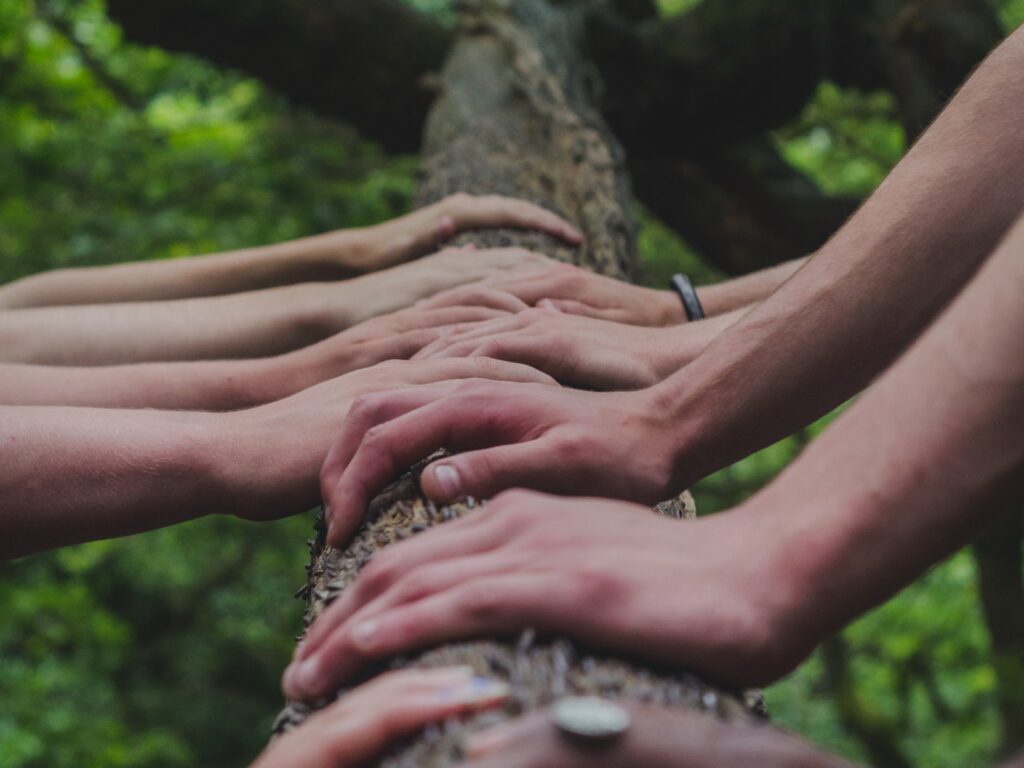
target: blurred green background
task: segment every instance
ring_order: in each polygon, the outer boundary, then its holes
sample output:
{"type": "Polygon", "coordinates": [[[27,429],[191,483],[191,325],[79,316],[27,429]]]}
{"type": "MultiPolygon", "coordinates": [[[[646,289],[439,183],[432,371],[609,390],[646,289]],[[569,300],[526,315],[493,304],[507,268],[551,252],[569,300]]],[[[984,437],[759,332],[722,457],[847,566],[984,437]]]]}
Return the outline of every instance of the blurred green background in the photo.
{"type": "MultiPolygon", "coordinates": [[[[389,157],[345,127],[295,109],[255,81],[188,57],[126,45],[99,0],[43,5],[27,0],[0,0],[0,282],[54,267],[188,255],[274,241],[335,228],[374,222],[406,210],[417,159],[389,157]]],[[[300,625],[301,604],[289,596],[303,581],[309,515],[261,526],[217,518],[117,541],[88,544],[0,565],[0,766],[62,768],[241,766],[261,748],[280,702],[277,681],[300,625]]],[[[974,561],[963,552],[833,640],[829,674],[820,651],[798,672],[766,692],[774,718],[822,745],[864,760],[862,737],[848,728],[843,714],[853,704],[913,765],[951,767],[991,763],[999,742],[995,675],[978,600],[974,561]]],[[[866,194],[905,150],[889,95],[853,93],[825,83],[799,119],[776,134],[785,157],[812,175],[827,191],[866,194]]],[[[821,424],[707,479],[695,491],[703,513],[727,507],[760,487],[785,465],[821,424]]],[[[641,245],[651,281],[682,268],[706,281],[718,276],[664,227],[646,216],[641,245]]],[[[1001,3],[1007,28],[1024,21],[1024,1],[1001,3]]],[[[694,5],[686,0],[665,0],[665,13],[694,5]]],[[[419,3],[441,13],[445,2],[419,3]]]]}

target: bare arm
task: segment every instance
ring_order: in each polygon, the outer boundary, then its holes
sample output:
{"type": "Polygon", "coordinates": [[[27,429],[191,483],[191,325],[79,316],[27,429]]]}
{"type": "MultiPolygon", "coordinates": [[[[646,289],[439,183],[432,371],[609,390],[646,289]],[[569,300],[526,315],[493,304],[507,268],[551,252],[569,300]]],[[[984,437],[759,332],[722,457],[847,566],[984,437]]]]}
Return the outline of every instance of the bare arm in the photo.
{"type": "Polygon", "coordinates": [[[765,299],[777,290],[805,264],[810,257],[803,257],[720,283],[699,287],[697,292],[707,317],[713,317],[747,307],[765,299]]]}
{"type": "Polygon", "coordinates": [[[1018,127],[1024,119],[1024,32],[1021,28],[987,59],[932,127],[858,214],[785,285],[718,337],[684,370],[648,390],[602,393],[566,390],[535,394],[525,387],[488,383],[413,399],[395,392],[369,397],[348,419],[328,462],[336,495],[331,511],[340,518],[337,537],[362,513],[361,506],[389,477],[381,456],[412,464],[442,444],[458,453],[429,466],[420,479],[424,491],[434,500],[491,495],[506,488],[523,487],[573,494],[590,493],[651,503],[685,488],[703,476],[796,430],[863,388],[926,327],[977,270],[1024,207],[1024,145],[1018,127]]]}
{"type": "Polygon", "coordinates": [[[444,289],[517,268],[534,267],[548,263],[547,258],[518,249],[495,249],[489,250],[449,249],[415,262],[339,283],[309,283],[224,296],[153,302],[21,309],[0,312],[0,362],[52,365],[114,365],[122,363],[260,357],[279,354],[319,341],[367,319],[402,308],[444,289]]]}
{"type": "MultiPolygon", "coordinates": [[[[1024,499],[1024,357],[1019,332],[1024,325],[1024,219],[977,276],[910,350],[772,484],[734,510],[686,524],[653,516],[643,507],[600,499],[560,499],[514,490],[493,499],[485,512],[399,544],[380,555],[310,629],[283,681],[288,694],[312,698],[327,693],[371,660],[453,640],[511,632],[523,626],[587,638],[587,642],[695,670],[737,686],[768,684],[793,669],[820,641],[895,592],[968,541],[1008,503],[1024,499]],[[666,592],[663,585],[697,583],[702,589],[666,592]]],[[[328,458],[322,480],[330,516],[328,540],[338,546],[362,517],[351,517],[350,495],[362,501],[368,493],[338,478],[338,465],[328,458]]],[[[408,458],[382,442],[374,447],[395,466],[408,458]]],[[[565,456],[592,448],[576,436],[565,456]]],[[[476,404],[462,394],[466,411],[476,404]]]]}
{"type": "Polygon", "coordinates": [[[685,433],[678,455],[679,482],[689,483],[796,430],[859,391],[906,347],[968,281],[1024,209],[1024,142],[1018,129],[1024,119],[1024,27],[989,56],[928,131],[851,221],[777,292],[722,335],[679,376],[666,382],[660,391],[685,433]]]}
{"type": "Polygon", "coordinates": [[[279,400],[324,381],[388,360],[406,359],[439,336],[452,324],[508,316],[508,310],[479,306],[433,308],[417,306],[372,319],[316,344],[285,354],[259,359],[183,361],[84,367],[0,363],[0,405],[54,405],[120,408],[148,408],[209,411],[238,410],[279,400]]]}
{"type": "Polygon", "coordinates": [[[344,279],[390,267],[437,249],[438,245],[462,230],[504,226],[536,229],[576,244],[581,241],[579,233],[560,217],[529,202],[501,197],[457,194],[401,217],[372,227],[333,232],[273,245],[181,259],[141,262],[46,272],[0,287],[0,310],[47,306],[159,301],[229,294],[300,283],[344,279]]]}
{"type": "Polygon", "coordinates": [[[213,413],[68,407],[0,406],[0,560],[68,544],[144,531],[211,514],[230,513],[249,519],[269,519],[301,512],[319,503],[318,477],[324,456],[353,399],[366,393],[395,386],[424,384],[463,378],[498,378],[524,382],[551,383],[549,378],[527,367],[498,361],[449,360],[416,362],[396,361],[353,372],[268,405],[231,413],[213,413]]]}

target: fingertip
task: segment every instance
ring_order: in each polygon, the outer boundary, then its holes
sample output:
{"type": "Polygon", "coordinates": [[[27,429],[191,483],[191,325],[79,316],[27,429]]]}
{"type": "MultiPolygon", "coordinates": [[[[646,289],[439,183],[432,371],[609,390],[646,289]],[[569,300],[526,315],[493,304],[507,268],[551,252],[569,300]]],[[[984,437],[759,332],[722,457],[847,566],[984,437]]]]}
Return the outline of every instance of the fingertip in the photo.
{"type": "Polygon", "coordinates": [[[537,302],[536,307],[561,312],[560,308],[556,302],[551,299],[547,298],[543,298],[537,302]]]}
{"type": "Polygon", "coordinates": [[[574,245],[581,245],[584,240],[583,233],[570,225],[563,228],[563,238],[574,245]]]}
{"type": "Polygon", "coordinates": [[[454,219],[449,215],[443,215],[438,223],[436,232],[439,241],[445,241],[452,237],[456,232],[456,225],[454,219]]]}
{"type": "Polygon", "coordinates": [[[437,462],[426,468],[421,477],[421,486],[428,497],[437,502],[449,502],[461,498],[463,485],[460,470],[451,462],[437,462]]]}

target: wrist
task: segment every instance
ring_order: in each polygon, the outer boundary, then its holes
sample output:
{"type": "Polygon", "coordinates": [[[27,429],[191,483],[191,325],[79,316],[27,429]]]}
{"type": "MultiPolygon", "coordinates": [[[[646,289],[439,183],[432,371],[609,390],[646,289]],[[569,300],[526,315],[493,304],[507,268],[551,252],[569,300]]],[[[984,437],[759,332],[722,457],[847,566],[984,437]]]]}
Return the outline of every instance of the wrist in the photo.
{"type": "Polygon", "coordinates": [[[211,497],[217,503],[208,510],[252,520],[271,520],[310,509],[318,503],[316,471],[309,466],[308,454],[296,433],[294,421],[281,401],[246,410],[221,414],[212,414],[207,431],[205,469],[210,479],[211,497]]]}
{"type": "Polygon", "coordinates": [[[688,322],[685,310],[679,296],[672,290],[650,289],[650,298],[657,317],[657,325],[664,326],[674,326],[688,322]]]}
{"type": "Polygon", "coordinates": [[[817,501],[806,494],[801,498],[785,492],[779,495],[771,485],[728,514],[742,514],[752,525],[755,519],[764,531],[765,581],[771,585],[772,597],[777,609],[778,625],[774,631],[786,640],[786,646],[800,645],[802,656],[810,653],[819,643],[845,626],[876,601],[869,597],[874,591],[860,561],[871,558],[858,557],[858,534],[842,521],[857,519],[857,512],[835,497],[817,501]]]}

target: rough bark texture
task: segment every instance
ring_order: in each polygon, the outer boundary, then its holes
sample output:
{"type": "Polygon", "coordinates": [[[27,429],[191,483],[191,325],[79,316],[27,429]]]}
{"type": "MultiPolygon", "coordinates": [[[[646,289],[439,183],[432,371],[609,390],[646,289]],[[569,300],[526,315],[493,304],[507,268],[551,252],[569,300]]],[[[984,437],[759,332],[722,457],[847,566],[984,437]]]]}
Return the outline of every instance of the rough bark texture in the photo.
{"type": "MultiPolygon", "coordinates": [[[[420,198],[425,202],[457,190],[515,194],[545,204],[574,220],[586,233],[587,247],[575,252],[545,241],[546,250],[619,278],[632,273],[636,260],[627,184],[618,147],[588,103],[586,77],[579,46],[583,18],[578,6],[566,3],[555,7],[543,0],[481,0],[465,4],[462,32],[444,71],[441,94],[428,122],[420,198]]],[[[528,629],[520,637],[448,645],[411,658],[398,659],[369,672],[370,676],[388,667],[470,664],[477,672],[508,681],[514,694],[506,709],[431,730],[398,748],[381,763],[386,766],[447,766],[458,762],[463,735],[508,717],[546,705],[564,694],[584,693],[713,711],[729,719],[754,718],[761,707],[757,695],[721,692],[690,675],[605,655],[563,638],[540,638],[528,629]]],[[[375,550],[471,511],[479,505],[471,502],[438,508],[422,499],[417,481],[418,467],[372,502],[365,523],[345,552],[325,547],[321,530],[313,542],[310,581],[304,593],[308,601],[307,622],[313,621],[352,581],[375,550]]],[[[536,236],[510,231],[468,237],[471,242],[537,245],[536,236]]],[[[276,728],[285,729],[303,721],[311,708],[293,702],[282,712],[276,728]]],[[[693,514],[692,500],[686,495],[659,507],[659,513],[680,519],[693,514]]]]}

